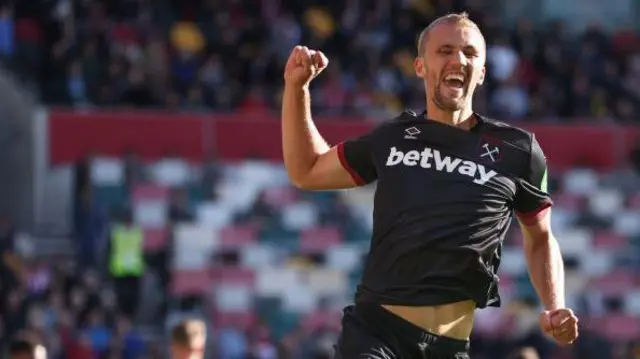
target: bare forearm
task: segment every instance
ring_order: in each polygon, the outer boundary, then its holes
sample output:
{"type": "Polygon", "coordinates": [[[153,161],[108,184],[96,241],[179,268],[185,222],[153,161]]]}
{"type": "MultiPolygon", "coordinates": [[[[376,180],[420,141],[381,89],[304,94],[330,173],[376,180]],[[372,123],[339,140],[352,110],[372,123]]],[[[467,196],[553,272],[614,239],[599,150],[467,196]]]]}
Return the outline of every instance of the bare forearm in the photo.
{"type": "Polygon", "coordinates": [[[330,148],[320,134],[312,120],[310,100],[310,94],[307,87],[285,86],[282,107],[282,142],[284,162],[289,175],[294,182],[300,180],[309,173],[315,162],[320,155],[327,152],[330,148]]]}
{"type": "Polygon", "coordinates": [[[564,266],[560,250],[557,242],[554,237],[550,234],[548,238],[537,240],[532,240],[531,244],[525,245],[525,252],[527,259],[529,270],[529,275],[539,297],[546,310],[552,310],[565,307],[564,282],[564,266]]]}

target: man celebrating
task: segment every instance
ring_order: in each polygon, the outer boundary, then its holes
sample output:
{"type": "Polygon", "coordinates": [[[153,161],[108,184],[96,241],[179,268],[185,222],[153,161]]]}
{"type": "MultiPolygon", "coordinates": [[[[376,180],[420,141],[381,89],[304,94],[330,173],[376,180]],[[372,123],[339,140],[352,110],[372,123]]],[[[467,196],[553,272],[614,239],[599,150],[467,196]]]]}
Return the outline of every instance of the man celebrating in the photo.
{"type": "Polygon", "coordinates": [[[486,45],[480,29],[464,13],[446,15],[434,21],[420,35],[414,67],[417,76],[424,80],[426,91],[426,111],[420,114],[408,111],[362,136],[331,147],[324,140],[313,123],[310,108],[309,84],[328,64],[328,59],[319,51],[300,46],[294,48],[284,70],[285,88],[283,96],[282,125],[284,162],[291,180],[298,187],[311,190],[346,189],[377,181],[374,203],[373,238],[362,281],[358,288],[354,305],[344,309],[341,334],[336,350],[336,358],[467,358],[475,308],[500,305],[497,274],[502,244],[515,210],[525,238],[524,248],[531,278],[545,310],[541,315],[541,329],[560,344],[571,344],[578,336],[577,319],[564,302],[564,273],[561,255],[550,227],[552,201],[547,193],[547,174],[545,157],[533,134],[475,113],[471,108],[474,89],[484,81],[486,45]]]}

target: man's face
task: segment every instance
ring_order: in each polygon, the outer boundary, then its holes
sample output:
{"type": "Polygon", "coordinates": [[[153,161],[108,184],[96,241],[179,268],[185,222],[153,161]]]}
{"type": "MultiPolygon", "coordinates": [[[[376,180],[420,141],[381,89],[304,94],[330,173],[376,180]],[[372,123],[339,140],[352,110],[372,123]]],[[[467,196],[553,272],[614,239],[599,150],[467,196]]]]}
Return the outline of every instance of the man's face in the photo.
{"type": "Polygon", "coordinates": [[[476,86],[483,84],[485,73],[486,46],[482,35],[476,28],[452,22],[444,22],[431,29],[422,54],[417,57],[414,65],[417,75],[425,81],[428,98],[439,108],[444,111],[451,112],[459,110],[470,104],[476,86]]]}

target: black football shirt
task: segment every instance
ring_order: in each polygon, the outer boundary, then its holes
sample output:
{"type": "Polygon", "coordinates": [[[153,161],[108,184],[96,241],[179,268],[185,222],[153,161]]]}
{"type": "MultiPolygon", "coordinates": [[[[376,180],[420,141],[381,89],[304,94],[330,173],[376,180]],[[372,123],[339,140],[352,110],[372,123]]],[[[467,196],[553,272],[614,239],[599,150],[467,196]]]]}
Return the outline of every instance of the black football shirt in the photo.
{"type": "Polygon", "coordinates": [[[469,132],[427,119],[426,115],[407,111],[394,120],[384,123],[364,136],[341,143],[337,147],[340,160],[356,182],[361,185],[377,181],[374,204],[372,241],[362,281],[357,290],[355,302],[373,302],[381,304],[419,306],[438,305],[472,299],[479,308],[500,305],[497,271],[499,266],[503,240],[516,211],[521,221],[534,220],[552,205],[546,186],[547,167],[545,157],[533,134],[518,128],[475,114],[477,123],[469,132]]]}

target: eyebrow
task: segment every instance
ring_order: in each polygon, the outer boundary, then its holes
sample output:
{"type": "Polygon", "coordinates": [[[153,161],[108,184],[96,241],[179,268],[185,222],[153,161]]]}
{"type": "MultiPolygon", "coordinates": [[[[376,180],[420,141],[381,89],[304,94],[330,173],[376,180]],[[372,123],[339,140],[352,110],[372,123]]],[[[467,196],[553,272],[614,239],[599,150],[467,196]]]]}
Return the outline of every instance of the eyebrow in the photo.
{"type": "MultiPolygon", "coordinates": [[[[467,45],[463,47],[463,50],[469,50],[473,51],[478,52],[478,48],[473,45],[467,45]]],[[[456,46],[449,44],[444,44],[439,47],[439,51],[441,49],[452,49],[456,47],[456,46]]]]}

